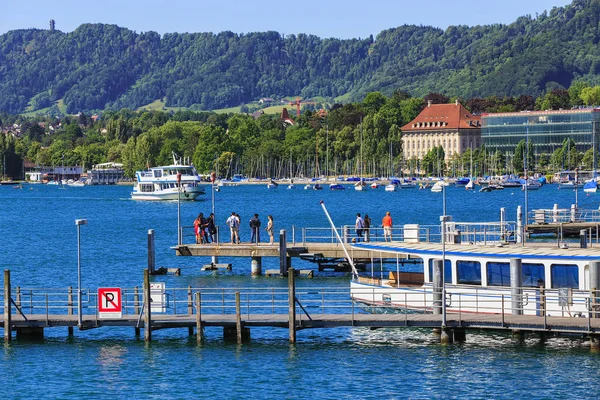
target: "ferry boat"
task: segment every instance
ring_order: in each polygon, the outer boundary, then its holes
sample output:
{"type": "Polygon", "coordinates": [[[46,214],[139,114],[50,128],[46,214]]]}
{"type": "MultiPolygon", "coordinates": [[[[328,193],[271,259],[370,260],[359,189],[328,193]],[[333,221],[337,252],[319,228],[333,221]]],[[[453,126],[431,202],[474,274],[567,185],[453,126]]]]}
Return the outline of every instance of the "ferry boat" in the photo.
{"type": "Polygon", "coordinates": [[[133,200],[194,200],[199,196],[205,193],[204,189],[200,185],[201,179],[193,165],[184,164],[180,158],[173,154],[173,164],[165,166],[153,167],[143,171],[137,171],[135,175],[137,180],[131,195],[133,200]],[[178,190],[177,177],[177,173],[181,173],[181,187],[180,194],[178,190]]]}
{"type": "MultiPolygon", "coordinates": [[[[402,242],[352,243],[354,250],[371,250],[376,258],[397,258],[396,270],[385,272],[375,267],[372,276],[359,276],[356,272],[351,283],[351,298],[371,312],[388,312],[429,313],[436,307],[441,307],[441,294],[435,300],[434,292],[441,293],[442,277],[446,298],[446,313],[511,314],[516,310],[521,314],[530,315],[585,317],[589,315],[598,293],[592,296],[590,290],[600,287],[600,283],[593,283],[600,275],[600,248],[590,248],[576,244],[557,246],[556,242],[543,244],[535,243],[528,244],[482,239],[482,233],[471,234],[471,242],[442,243],[424,242],[420,238],[418,225],[405,225],[402,242]],[[434,288],[434,260],[441,267],[443,261],[444,267],[437,270],[437,288],[434,288]]],[[[498,237],[507,237],[510,231],[501,223],[495,223],[502,232],[498,237]]],[[[489,232],[494,230],[488,225],[489,232]]]]}

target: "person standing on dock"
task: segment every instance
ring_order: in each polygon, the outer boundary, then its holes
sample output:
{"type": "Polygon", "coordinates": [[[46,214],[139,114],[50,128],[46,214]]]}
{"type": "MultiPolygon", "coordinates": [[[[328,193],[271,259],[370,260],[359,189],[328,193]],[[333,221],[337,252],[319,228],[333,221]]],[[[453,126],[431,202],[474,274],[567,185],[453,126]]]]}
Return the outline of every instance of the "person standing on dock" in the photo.
{"type": "Polygon", "coordinates": [[[253,243],[260,243],[260,230],[261,222],[258,217],[260,216],[258,214],[254,214],[254,215],[250,220],[249,224],[251,229],[251,238],[250,242],[253,243]]]}
{"type": "Polygon", "coordinates": [[[366,215],[365,213],[364,222],[364,233],[366,242],[370,242],[370,234],[371,220],[367,213],[366,215]]]}
{"type": "Polygon", "coordinates": [[[231,215],[227,220],[226,222],[230,229],[231,244],[239,243],[239,230],[238,232],[239,225],[239,221],[235,213],[233,211],[231,215]]]}
{"type": "Polygon", "coordinates": [[[270,241],[269,243],[272,244],[274,243],[274,232],[273,234],[274,228],[274,224],[272,215],[268,215],[268,223],[266,229],[269,235],[270,241]]]}
{"type": "Polygon", "coordinates": [[[211,238],[212,243],[216,243],[216,239],[217,229],[215,223],[214,217],[214,213],[211,213],[207,221],[207,230],[209,234],[210,240],[211,238]]]}
{"type": "Polygon", "coordinates": [[[235,212],[235,216],[237,220],[236,233],[237,239],[237,243],[240,244],[241,244],[240,228],[241,226],[241,218],[239,214],[235,212]]]}
{"type": "Polygon", "coordinates": [[[196,244],[200,244],[201,243],[201,239],[200,230],[201,229],[200,224],[200,219],[202,214],[199,214],[195,220],[194,221],[194,230],[196,238],[196,244]]]}
{"type": "Polygon", "coordinates": [[[382,220],[382,224],[384,232],[384,240],[387,241],[392,241],[392,218],[389,211],[388,211],[382,220]]]}
{"type": "Polygon", "coordinates": [[[362,218],[360,213],[357,213],[356,222],[355,220],[356,238],[356,242],[360,242],[362,240],[363,236],[364,221],[362,218]]]}

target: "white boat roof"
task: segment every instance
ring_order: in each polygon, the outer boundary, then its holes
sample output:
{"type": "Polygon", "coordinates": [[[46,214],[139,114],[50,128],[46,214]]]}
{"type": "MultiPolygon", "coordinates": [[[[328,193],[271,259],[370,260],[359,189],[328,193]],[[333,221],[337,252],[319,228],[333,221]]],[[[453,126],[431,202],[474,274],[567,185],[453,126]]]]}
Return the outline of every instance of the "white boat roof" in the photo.
{"type": "MultiPolygon", "coordinates": [[[[445,244],[445,255],[473,258],[494,258],[509,259],[513,258],[542,260],[546,259],[570,261],[580,260],[593,261],[600,261],[600,244],[596,247],[580,248],[577,243],[569,243],[570,248],[560,248],[554,243],[529,243],[524,246],[520,244],[506,244],[502,246],[494,245],[456,244],[445,244]]],[[[416,256],[441,256],[443,251],[441,243],[412,242],[364,242],[362,243],[353,243],[351,247],[358,249],[416,256]]]]}

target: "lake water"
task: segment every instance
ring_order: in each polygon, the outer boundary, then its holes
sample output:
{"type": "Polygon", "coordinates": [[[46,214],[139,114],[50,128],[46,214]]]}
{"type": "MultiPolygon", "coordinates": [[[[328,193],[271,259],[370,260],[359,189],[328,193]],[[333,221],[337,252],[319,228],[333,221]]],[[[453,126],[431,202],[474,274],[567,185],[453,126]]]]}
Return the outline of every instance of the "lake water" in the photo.
{"type": "MultiPolygon", "coordinates": [[[[428,330],[410,330],[347,328],[299,331],[297,345],[289,345],[287,329],[251,329],[252,342],[240,346],[224,342],[220,328],[206,328],[206,343],[199,347],[185,329],[156,331],[149,346],[133,335],[132,329],[101,329],[79,332],[69,339],[65,328],[46,329],[44,342],[14,341],[2,348],[0,375],[6,398],[79,398],[83,396],[109,398],[500,398],[597,398],[600,394],[600,354],[591,354],[584,340],[550,338],[544,343],[532,336],[519,344],[506,335],[467,332],[467,343],[441,346],[428,330]]],[[[155,229],[157,266],[182,268],[182,275],[155,277],[170,287],[222,287],[285,286],[285,279],[250,276],[249,260],[219,259],[233,264],[232,272],[200,272],[207,259],[176,257],[170,247],[177,243],[177,202],[142,202],[130,200],[131,187],[90,187],[61,189],[55,186],[29,185],[20,190],[0,186],[0,261],[3,269],[10,269],[13,287],[60,288],[77,285],[77,239],[74,219],[85,218],[89,224],[81,227],[82,285],[87,288],[140,286],[147,259],[147,229],[155,229]]],[[[221,225],[233,210],[242,216],[242,240],[249,241],[248,220],[257,212],[265,225],[268,213],[274,216],[276,228],[328,227],[319,201],[323,199],[336,225],[353,224],[356,212],[367,213],[377,225],[387,210],[391,212],[395,225],[410,223],[437,225],[442,211],[442,195],[425,190],[408,189],[390,193],[383,190],[341,191],[286,190],[284,184],[275,190],[266,190],[266,185],[226,187],[214,195],[217,220],[221,225]]],[[[452,187],[447,190],[447,212],[456,221],[498,221],[500,207],[506,207],[508,220],[516,220],[516,205],[524,205],[524,195],[520,190],[480,193],[452,187]]],[[[528,208],[569,208],[575,201],[575,192],[550,185],[529,193],[528,208]]],[[[211,213],[211,192],[202,201],[181,203],[182,225],[191,225],[198,212],[211,213]]],[[[297,279],[297,286],[349,287],[349,277],[328,275],[297,279]]],[[[580,190],[577,202],[582,209],[599,209],[600,194],[586,195],[580,190]]],[[[265,259],[263,269],[278,268],[278,259],[265,259]]]]}

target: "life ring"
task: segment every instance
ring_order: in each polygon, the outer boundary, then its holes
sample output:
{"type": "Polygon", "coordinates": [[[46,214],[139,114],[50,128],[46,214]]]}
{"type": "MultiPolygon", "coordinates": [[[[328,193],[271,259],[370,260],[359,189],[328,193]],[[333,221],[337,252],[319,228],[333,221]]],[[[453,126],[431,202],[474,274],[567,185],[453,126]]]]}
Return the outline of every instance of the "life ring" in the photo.
{"type": "Polygon", "coordinates": [[[186,198],[190,196],[189,195],[188,193],[184,193],[184,195],[186,198]]]}

